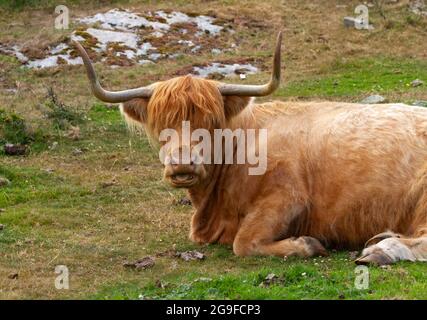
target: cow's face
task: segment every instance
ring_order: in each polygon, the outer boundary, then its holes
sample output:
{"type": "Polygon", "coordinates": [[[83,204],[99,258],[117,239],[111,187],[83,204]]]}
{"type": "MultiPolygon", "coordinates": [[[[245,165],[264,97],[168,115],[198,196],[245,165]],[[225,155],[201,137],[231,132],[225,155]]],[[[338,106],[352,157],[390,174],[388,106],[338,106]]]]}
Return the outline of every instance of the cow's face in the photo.
{"type": "MultiPolygon", "coordinates": [[[[154,141],[159,141],[164,130],[175,130],[181,138],[183,134],[183,121],[188,121],[190,134],[198,129],[204,129],[211,133],[214,129],[225,128],[230,124],[231,119],[240,113],[249,103],[251,97],[270,95],[280,85],[280,64],[281,33],[279,31],[273,61],[273,67],[270,80],[267,84],[259,85],[227,84],[186,76],[177,78],[143,87],[113,92],[104,89],[98,81],[95,70],[86,51],[77,41],[75,45],[81,56],[87,72],[93,94],[99,99],[105,102],[114,103],[124,102],[122,106],[122,110],[128,120],[143,125],[148,136],[154,141]]],[[[185,139],[180,139],[167,145],[165,152],[165,177],[174,187],[191,187],[203,182],[213,172],[212,165],[207,165],[206,156],[198,152],[195,147],[196,142],[189,142],[185,139]]],[[[165,146],[165,141],[160,141],[160,147],[165,146]]],[[[215,156],[213,151],[211,157],[215,156]]]]}
{"type": "Polygon", "coordinates": [[[176,78],[155,84],[152,96],[147,99],[137,98],[122,104],[122,111],[127,119],[134,121],[142,125],[152,141],[158,145],[161,152],[164,165],[164,179],[174,187],[188,188],[204,183],[212,172],[213,168],[210,164],[214,163],[214,157],[223,156],[214,154],[213,129],[223,129],[229,127],[230,120],[239,114],[249,103],[250,97],[228,96],[222,96],[218,88],[218,82],[188,76],[176,78]],[[211,151],[204,154],[207,150],[199,147],[203,139],[210,139],[211,151]],[[205,134],[196,140],[191,138],[200,131],[196,129],[202,129],[205,134]]]}

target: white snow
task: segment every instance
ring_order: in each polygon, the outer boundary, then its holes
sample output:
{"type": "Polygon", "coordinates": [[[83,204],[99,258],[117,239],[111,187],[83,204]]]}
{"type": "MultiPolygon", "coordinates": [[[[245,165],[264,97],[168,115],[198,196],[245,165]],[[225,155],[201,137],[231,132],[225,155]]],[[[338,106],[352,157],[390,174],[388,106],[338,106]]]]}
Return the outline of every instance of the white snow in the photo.
{"type": "MultiPolygon", "coordinates": [[[[193,17],[178,11],[166,12],[162,10],[145,12],[141,14],[129,10],[113,9],[103,13],[98,13],[92,16],[80,18],[77,22],[88,26],[84,31],[96,39],[97,43],[91,48],[101,54],[105,52],[109,43],[116,43],[126,47],[124,51],[117,52],[115,56],[123,56],[140,64],[146,64],[162,58],[175,58],[183,54],[188,47],[193,54],[199,51],[203,48],[198,42],[200,36],[216,36],[225,28],[215,24],[215,18],[203,15],[193,17]],[[162,54],[149,42],[144,40],[143,34],[159,38],[167,37],[172,25],[180,23],[184,25],[178,30],[188,38],[189,31],[184,24],[193,24],[197,29],[192,40],[179,40],[178,43],[183,47],[183,51],[178,50],[172,54],[162,54]]],[[[62,58],[67,64],[82,64],[81,57],[73,58],[71,54],[74,48],[64,42],[50,48],[46,57],[42,59],[30,59],[23,54],[21,47],[0,45],[0,52],[16,56],[27,68],[42,68],[58,66],[58,57],[62,58]]],[[[70,40],[82,42],[86,39],[74,31],[70,35],[70,40]]],[[[212,53],[221,53],[220,49],[213,49],[212,53]]],[[[218,67],[219,71],[212,72],[229,72],[218,67]]],[[[204,70],[199,70],[203,74],[210,71],[204,70]]],[[[105,55],[100,61],[106,61],[105,55]]]]}
{"type": "Polygon", "coordinates": [[[250,64],[224,64],[215,62],[203,67],[193,67],[193,73],[201,77],[205,78],[212,74],[219,73],[227,77],[236,75],[236,70],[244,70],[243,74],[253,74],[258,72],[258,68],[250,64]]]}
{"type": "Polygon", "coordinates": [[[91,28],[87,28],[86,32],[97,39],[100,45],[100,49],[97,51],[105,51],[106,47],[107,47],[108,43],[119,43],[128,47],[136,49],[139,38],[136,34],[127,32],[121,32],[91,28]]]}

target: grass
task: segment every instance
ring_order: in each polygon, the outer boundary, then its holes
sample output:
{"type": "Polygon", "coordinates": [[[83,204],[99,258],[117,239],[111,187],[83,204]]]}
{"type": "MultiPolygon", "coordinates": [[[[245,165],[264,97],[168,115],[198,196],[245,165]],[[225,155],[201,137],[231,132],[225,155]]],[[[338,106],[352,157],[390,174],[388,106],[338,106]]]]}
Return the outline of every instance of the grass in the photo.
{"type": "Polygon", "coordinates": [[[280,90],[277,94],[278,96],[289,97],[295,96],[305,98],[345,98],[356,99],[368,94],[381,94],[386,96],[392,94],[393,99],[396,95],[401,95],[407,92],[425,91],[425,88],[411,88],[411,82],[415,79],[419,79],[427,83],[427,62],[422,60],[408,59],[398,59],[390,57],[372,57],[364,59],[355,59],[348,62],[343,59],[338,59],[332,64],[323,70],[320,70],[319,75],[291,82],[280,90]]]}
{"type": "MultiPolygon", "coordinates": [[[[0,175],[9,179],[11,184],[0,189],[0,222],[5,227],[0,233],[0,298],[61,299],[325,299],[426,299],[427,285],[425,278],[426,265],[422,263],[400,263],[389,268],[370,268],[370,285],[368,290],[357,290],[354,285],[356,273],[348,252],[331,252],[331,256],[323,259],[283,259],[267,257],[238,258],[233,255],[230,247],[217,245],[199,246],[191,243],[187,237],[192,210],[190,206],[176,204],[186,193],[168,187],[162,180],[161,165],[144,135],[129,133],[116,107],[107,107],[91,96],[82,67],[66,67],[37,71],[21,68],[16,59],[0,54],[0,109],[17,119],[12,125],[8,122],[6,140],[25,140],[32,148],[26,157],[10,157],[0,154],[0,175]],[[175,257],[157,255],[173,248],[178,251],[197,250],[207,255],[205,260],[186,262],[175,257]],[[70,290],[55,290],[55,265],[65,264],[70,271],[70,290]],[[156,256],[155,265],[150,269],[138,271],[122,267],[123,261],[133,261],[149,255],[156,256]],[[67,132],[71,125],[80,127],[80,138],[72,139],[67,132]],[[281,280],[271,285],[263,285],[265,277],[272,272],[281,280]],[[46,98],[46,88],[53,88],[57,98],[55,103],[46,98]],[[8,278],[13,273],[19,274],[17,279],[8,278]],[[5,89],[17,89],[14,95],[5,89]]],[[[190,56],[153,65],[111,69],[103,65],[96,66],[104,84],[110,89],[124,89],[167,78],[177,71],[192,64],[214,59],[231,59],[244,56],[255,57],[262,70],[261,74],[249,76],[246,81],[255,83],[267,80],[271,46],[271,30],[285,29],[284,83],[273,98],[289,100],[320,100],[359,101],[369,94],[379,93],[390,101],[409,102],[427,99],[425,86],[414,88],[408,84],[417,78],[427,82],[426,50],[424,20],[408,16],[407,10],[399,5],[387,7],[385,12],[389,22],[384,22],[373,8],[370,15],[376,27],[371,33],[342,29],[341,20],[344,15],[351,15],[357,1],[348,2],[348,8],[338,8],[330,1],[310,2],[288,1],[285,7],[280,2],[257,3],[257,12],[238,2],[229,0],[208,2],[189,1],[140,4],[135,1],[97,2],[85,8],[75,6],[73,1],[68,2],[75,16],[104,11],[117,5],[132,6],[145,10],[161,7],[193,12],[215,10],[220,17],[239,16],[246,24],[236,22],[236,33],[230,41],[239,42],[239,50],[214,57],[210,55],[190,56]],[[267,28],[257,27],[254,21],[263,15],[267,28]],[[329,24],[325,24],[323,16],[328,13],[329,24]]],[[[52,1],[34,1],[18,4],[13,8],[1,7],[0,32],[2,40],[25,43],[34,39],[53,42],[64,35],[50,27],[52,1]]],[[[0,143],[5,143],[4,129],[0,129],[0,143]]]]}

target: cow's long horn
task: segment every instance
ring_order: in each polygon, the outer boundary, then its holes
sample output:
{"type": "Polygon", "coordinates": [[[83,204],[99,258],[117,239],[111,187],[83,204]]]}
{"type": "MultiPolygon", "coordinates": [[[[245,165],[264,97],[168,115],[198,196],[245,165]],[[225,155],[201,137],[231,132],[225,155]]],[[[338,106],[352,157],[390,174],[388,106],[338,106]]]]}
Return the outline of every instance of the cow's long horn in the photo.
{"type": "Polygon", "coordinates": [[[103,89],[99,82],[95,72],[95,70],[89,57],[87,53],[78,41],[73,41],[76,48],[77,48],[84,63],[86,70],[91,86],[92,91],[95,96],[102,101],[107,102],[113,103],[124,102],[136,98],[148,98],[152,95],[153,89],[148,87],[143,87],[132,89],[114,92],[103,89]]]}
{"type": "Polygon", "coordinates": [[[250,85],[228,84],[223,84],[218,87],[222,95],[251,96],[265,96],[270,94],[275,91],[278,87],[280,83],[281,67],[281,54],[282,32],[279,32],[278,37],[277,35],[276,45],[273,62],[273,68],[270,81],[266,84],[262,85],[250,85]]]}

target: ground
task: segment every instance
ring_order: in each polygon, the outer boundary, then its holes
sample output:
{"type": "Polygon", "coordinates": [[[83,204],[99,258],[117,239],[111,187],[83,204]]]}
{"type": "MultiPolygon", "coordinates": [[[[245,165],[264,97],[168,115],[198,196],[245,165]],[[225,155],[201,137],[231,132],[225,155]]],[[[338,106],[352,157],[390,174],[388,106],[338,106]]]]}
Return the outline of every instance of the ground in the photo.
{"type": "MultiPolygon", "coordinates": [[[[82,66],[68,66],[38,70],[22,68],[15,58],[0,53],[0,129],[9,139],[29,143],[31,149],[26,156],[8,156],[0,153],[0,176],[11,180],[9,185],[0,187],[0,268],[0,298],[61,299],[157,299],[161,298],[186,299],[427,299],[426,263],[401,263],[385,268],[370,267],[369,289],[360,290],[355,287],[354,251],[331,252],[330,257],[314,259],[258,257],[235,258],[230,247],[218,245],[199,246],[191,243],[188,238],[192,206],[181,202],[186,193],[172,189],[161,180],[162,169],[156,153],[152,151],[144,134],[130,134],[115,106],[106,106],[91,96],[82,66]],[[70,273],[69,290],[58,290],[54,286],[56,265],[66,265],[70,273]],[[147,256],[155,257],[155,265],[144,270],[123,267],[125,261],[135,261],[147,256]],[[204,260],[184,261],[172,253],[196,249],[206,255],[204,260]],[[47,88],[53,89],[48,96],[47,88]]],[[[269,2],[224,0],[220,1],[94,1],[89,5],[82,1],[61,1],[69,6],[72,19],[118,7],[141,11],[160,8],[208,14],[214,12],[218,18],[231,20],[236,33],[230,36],[238,45],[237,49],[214,56],[208,52],[147,65],[113,68],[99,63],[97,69],[105,86],[111,89],[122,89],[142,85],[178,74],[193,64],[222,59],[253,58],[262,72],[247,77],[246,82],[258,83],[267,79],[275,33],[281,29],[284,33],[283,60],[285,67],[282,86],[273,96],[262,99],[359,101],[372,94],[382,94],[389,102],[411,102],[427,100],[426,84],[414,88],[410,83],[417,78],[427,83],[427,18],[415,15],[408,10],[407,1],[370,7],[370,18],[375,30],[363,31],[343,28],[342,18],[352,14],[359,1],[273,1],[269,2]]],[[[44,43],[55,43],[68,32],[53,29],[54,1],[35,1],[0,2],[0,43],[28,44],[36,48],[44,43]]]]}

